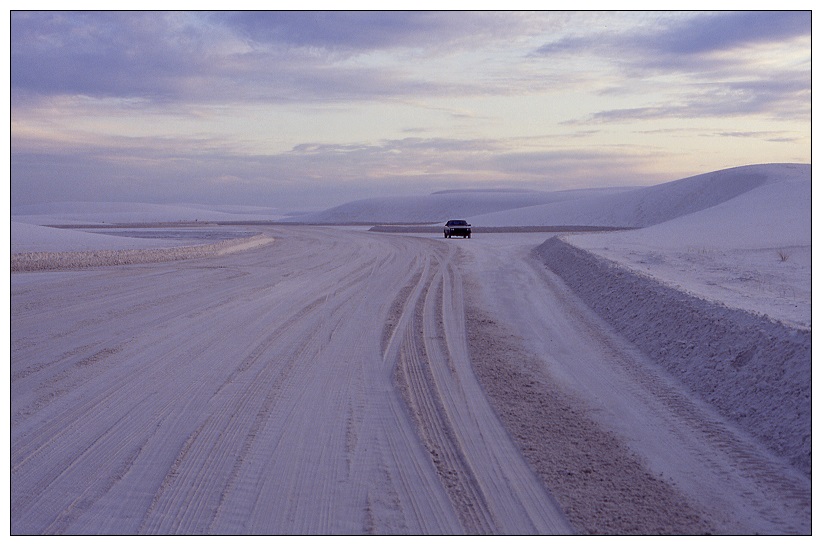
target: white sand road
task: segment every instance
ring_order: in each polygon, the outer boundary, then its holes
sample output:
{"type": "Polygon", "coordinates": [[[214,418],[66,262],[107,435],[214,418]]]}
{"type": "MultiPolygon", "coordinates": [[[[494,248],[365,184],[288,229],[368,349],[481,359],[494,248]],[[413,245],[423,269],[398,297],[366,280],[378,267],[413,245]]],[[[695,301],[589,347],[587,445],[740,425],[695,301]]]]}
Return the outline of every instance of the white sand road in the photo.
{"type": "Polygon", "coordinates": [[[547,237],[543,234],[496,234],[464,240],[375,233],[354,229],[289,226],[264,228],[275,242],[236,253],[179,261],[60,271],[13,273],[11,278],[11,533],[15,534],[360,534],[785,533],[810,533],[810,479],[776,458],[665,375],[596,316],[529,253],[547,237]]]}

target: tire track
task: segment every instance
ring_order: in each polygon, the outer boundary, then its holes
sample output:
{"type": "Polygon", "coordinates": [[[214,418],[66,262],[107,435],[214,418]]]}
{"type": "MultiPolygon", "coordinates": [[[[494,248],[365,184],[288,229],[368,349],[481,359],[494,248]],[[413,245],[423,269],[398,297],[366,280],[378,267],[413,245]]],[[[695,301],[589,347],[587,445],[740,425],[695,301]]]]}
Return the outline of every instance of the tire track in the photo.
{"type": "MultiPolygon", "coordinates": [[[[280,325],[257,344],[210,397],[208,406],[217,408],[205,426],[177,458],[173,472],[180,475],[181,482],[161,488],[141,526],[141,533],[215,533],[230,519],[235,526],[237,510],[235,492],[238,487],[259,488],[260,484],[239,483],[244,469],[253,453],[257,452],[261,433],[275,413],[288,384],[309,373],[317,360],[317,356],[346,317],[344,312],[352,299],[363,296],[361,286],[373,270],[372,263],[355,261],[354,267],[334,268],[333,275],[335,282],[326,283],[331,288],[294,313],[277,316],[280,325]],[[194,497],[178,498],[174,491],[202,491],[194,497]]],[[[325,492],[322,498],[331,498],[330,492],[325,492]]],[[[330,278],[330,273],[323,273],[322,278],[330,278]]],[[[253,510],[255,506],[249,504],[247,511],[253,510]]]]}
{"type": "Polygon", "coordinates": [[[429,312],[442,316],[443,263],[438,260],[434,271],[424,268],[410,298],[406,301],[399,331],[401,338],[399,342],[395,376],[402,396],[417,427],[418,431],[466,533],[471,534],[492,534],[498,528],[474,473],[453,430],[453,425],[441,399],[442,395],[430,368],[434,365],[450,365],[447,361],[431,362],[430,351],[426,349],[426,339],[442,335],[442,324],[437,325],[437,332],[426,331],[425,315],[429,312]],[[426,309],[433,306],[433,311],[426,309]]]}
{"type": "MultiPolygon", "coordinates": [[[[85,510],[109,491],[129,470],[146,445],[146,440],[137,438],[136,435],[121,435],[120,430],[128,418],[128,412],[100,434],[93,442],[71,458],[70,463],[51,473],[40,476],[39,483],[31,490],[38,493],[21,496],[11,507],[11,517],[43,505],[51,506],[55,504],[42,494],[55,483],[76,479],[76,473],[82,473],[86,478],[80,491],[73,492],[71,498],[59,499],[62,506],[51,521],[43,527],[41,534],[57,534],[65,532],[73,522],[83,514],[85,510]]],[[[131,411],[138,412],[148,404],[151,394],[140,401],[131,411]]],[[[15,472],[12,468],[12,480],[15,472]]]]}
{"type": "MultiPolygon", "coordinates": [[[[86,356],[77,361],[66,364],[62,358],[59,363],[63,367],[63,371],[55,374],[36,388],[34,392],[39,393],[30,404],[15,411],[12,421],[13,424],[19,424],[27,417],[35,414],[73,390],[79,385],[87,381],[90,376],[100,372],[95,369],[91,369],[95,364],[99,364],[104,360],[117,354],[122,351],[127,343],[123,343],[115,346],[105,346],[86,356]]],[[[69,357],[85,351],[89,347],[82,347],[68,354],[69,357]]],[[[40,370],[47,367],[55,367],[55,363],[39,366],[40,370]]]]}
{"type": "Polygon", "coordinates": [[[222,507],[234,488],[240,472],[256,442],[260,431],[274,411],[278,396],[300,364],[312,360],[305,355],[317,351],[319,346],[316,336],[309,335],[318,328],[307,317],[313,313],[319,320],[321,313],[315,312],[321,307],[320,298],[298,312],[299,321],[287,320],[284,326],[268,336],[252,353],[210,399],[210,406],[216,409],[184,446],[167,475],[168,481],[158,492],[140,527],[140,533],[212,533],[222,511],[222,507]],[[276,356],[275,360],[267,353],[283,339],[305,340],[290,352],[276,356]],[[250,374],[247,380],[239,382],[238,378],[244,374],[250,374]],[[185,486],[175,482],[183,479],[185,486]],[[227,388],[232,385],[231,393],[227,388]]]}

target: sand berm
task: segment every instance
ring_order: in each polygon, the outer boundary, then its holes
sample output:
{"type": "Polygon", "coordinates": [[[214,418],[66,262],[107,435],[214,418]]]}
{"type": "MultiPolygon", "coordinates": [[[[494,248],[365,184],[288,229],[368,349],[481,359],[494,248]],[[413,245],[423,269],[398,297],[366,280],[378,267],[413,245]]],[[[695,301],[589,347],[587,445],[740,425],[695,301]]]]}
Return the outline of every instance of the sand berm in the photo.
{"type": "Polygon", "coordinates": [[[785,325],[769,318],[708,301],[667,286],[650,277],[626,269],[606,259],[575,247],[559,236],[549,239],[535,250],[540,259],[555,273],[591,308],[631,342],[699,397],[716,408],[722,415],[759,440],[771,451],[808,476],[811,469],[811,331],[785,325]]]}

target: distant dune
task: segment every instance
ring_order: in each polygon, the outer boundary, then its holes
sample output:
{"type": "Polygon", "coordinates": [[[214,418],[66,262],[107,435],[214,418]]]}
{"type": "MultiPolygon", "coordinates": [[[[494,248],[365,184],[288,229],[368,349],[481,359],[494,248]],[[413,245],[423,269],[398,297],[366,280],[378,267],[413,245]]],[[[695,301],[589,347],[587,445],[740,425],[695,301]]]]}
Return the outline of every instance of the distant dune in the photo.
{"type": "Polygon", "coordinates": [[[605,188],[599,189],[556,191],[551,192],[514,190],[448,190],[421,196],[411,196],[365,199],[351,202],[317,213],[294,217],[293,221],[315,223],[346,223],[413,224],[440,223],[453,218],[471,218],[502,211],[510,213],[509,225],[526,225],[515,219],[518,211],[539,205],[556,204],[597,196],[605,198],[627,192],[627,188],[605,188]]]}
{"type": "Polygon", "coordinates": [[[427,195],[372,198],[353,201],[321,211],[299,214],[258,206],[169,205],[136,203],[98,203],[68,202],[13,207],[12,219],[18,222],[40,225],[102,224],[168,222],[285,222],[331,224],[438,224],[452,218],[468,218],[474,225],[490,227],[511,226],[601,226],[635,228],[650,226],[713,207],[742,195],[758,187],[775,184],[811,184],[811,166],[806,164],[767,164],[738,167],[695,176],[653,186],[551,191],[526,191],[514,189],[472,190],[444,190],[427,195]]]}
{"type": "Polygon", "coordinates": [[[763,185],[797,182],[810,184],[810,165],[796,164],[767,164],[732,168],[647,187],[594,189],[548,192],[504,190],[481,191],[444,191],[422,196],[365,199],[351,202],[317,213],[293,217],[294,221],[324,223],[440,223],[452,218],[467,218],[476,226],[604,226],[634,228],[651,226],[718,205],[763,185]]]}
{"type": "Polygon", "coordinates": [[[560,203],[547,203],[516,211],[502,211],[473,218],[474,223],[485,225],[594,225],[632,227],[647,227],[718,205],[763,185],[797,182],[811,184],[811,166],[802,164],[769,164],[738,167],[695,176],[658,185],[639,188],[613,195],[583,195],[578,198],[560,203]]]}
{"type": "MultiPolygon", "coordinates": [[[[69,230],[37,229],[32,226],[169,222],[281,222],[335,224],[425,224],[436,226],[451,218],[466,218],[480,231],[503,227],[524,228],[566,226],[645,228],[703,212],[697,220],[669,226],[651,233],[655,237],[693,246],[698,235],[703,245],[723,239],[738,247],[761,246],[765,238],[775,245],[810,243],[810,208],[811,166],[806,164],[766,164],[732,168],[647,187],[591,189],[547,192],[514,190],[446,190],[427,195],[365,199],[354,201],[319,212],[292,215],[270,208],[248,206],[168,205],[133,203],[60,203],[15,207],[12,216],[12,251],[56,250],[63,241],[71,251],[82,241],[83,248],[117,248],[117,238],[73,233],[69,230]]],[[[123,241],[123,248],[132,248],[141,243],[123,241]]]]}

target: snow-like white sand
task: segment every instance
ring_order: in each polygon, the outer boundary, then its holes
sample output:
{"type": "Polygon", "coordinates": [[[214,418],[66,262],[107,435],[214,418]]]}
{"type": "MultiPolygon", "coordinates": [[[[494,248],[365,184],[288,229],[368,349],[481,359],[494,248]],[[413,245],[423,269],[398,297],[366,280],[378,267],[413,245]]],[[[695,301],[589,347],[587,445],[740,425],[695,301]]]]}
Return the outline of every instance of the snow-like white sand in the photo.
{"type": "Polygon", "coordinates": [[[482,227],[601,226],[642,229],[567,237],[566,241],[684,291],[737,308],[763,314],[792,325],[810,328],[811,316],[811,167],[799,164],[770,164],[746,166],[700,175],[650,187],[543,192],[525,191],[445,191],[419,197],[377,198],[356,201],[316,213],[287,216],[276,210],[259,207],[212,207],[201,205],[156,205],[133,203],[58,203],[17,208],[11,223],[11,253],[161,248],[192,244],[184,240],[126,238],[85,231],[44,227],[48,225],[153,223],[158,222],[229,222],[248,221],[344,224],[351,223],[385,223],[404,224],[439,223],[451,218],[467,218],[479,231],[482,227]]]}
{"type": "MultiPolygon", "coordinates": [[[[568,242],[660,280],[670,285],[698,296],[757,313],[800,327],[811,328],[811,179],[809,166],[771,166],[754,170],[763,179],[763,183],[737,196],[709,207],[634,231],[578,235],[566,238],[568,242]]],[[[717,176],[714,183],[721,184],[725,180],[717,176]]]]}
{"type": "MultiPolygon", "coordinates": [[[[528,224],[524,214],[526,209],[540,205],[552,205],[561,207],[580,200],[603,199],[626,192],[630,188],[601,188],[593,189],[544,192],[540,191],[472,190],[441,191],[429,195],[363,199],[344,204],[321,212],[294,217],[293,221],[330,224],[355,223],[419,224],[447,221],[452,218],[472,217],[483,218],[501,211],[506,219],[502,225],[546,225],[542,223],[528,224]]],[[[482,225],[501,225],[485,221],[482,225]]]]}
{"type": "Polygon", "coordinates": [[[757,313],[798,326],[810,328],[811,315],[811,165],[771,164],[740,167],[696,176],[650,187],[550,192],[449,192],[410,199],[375,199],[353,202],[306,218],[330,223],[361,222],[418,223],[466,217],[477,230],[483,227],[523,226],[597,226],[636,228],[629,231],[579,235],[565,238],[571,243],[695,295],[757,313]]]}
{"type": "Polygon", "coordinates": [[[128,237],[99,233],[77,229],[60,228],[36,225],[13,219],[10,225],[11,233],[11,254],[30,252],[68,252],[125,249],[143,249],[180,246],[192,244],[190,240],[151,239],[128,237]]]}
{"type": "Polygon", "coordinates": [[[552,192],[443,192],[417,198],[369,199],[298,217],[258,208],[71,203],[16,208],[12,217],[12,533],[509,533],[810,533],[811,165],[777,164],[739,167],[650,187],[552,192]],[[437,223],[463,217],[475,226],[474,238],[443,241],[441,234],[365,234],[367,227],[312,227],[299,224],[437,223]],[[246,229],[262,233],[205,245],[196,237],[143,239],[113,235],[111,226],[140,223],[174,231],[246,229]],[[602,226],[632,229],[592,233],[483,233],[483,227],[602,226]],[[183,262],[118,268],[96,266],[171,261],[183,262]],[[235,226],[244,221],[283,222],[289,225],[235,226]],[[261,248],[226,258],[227,251],[261,248]]]}

